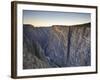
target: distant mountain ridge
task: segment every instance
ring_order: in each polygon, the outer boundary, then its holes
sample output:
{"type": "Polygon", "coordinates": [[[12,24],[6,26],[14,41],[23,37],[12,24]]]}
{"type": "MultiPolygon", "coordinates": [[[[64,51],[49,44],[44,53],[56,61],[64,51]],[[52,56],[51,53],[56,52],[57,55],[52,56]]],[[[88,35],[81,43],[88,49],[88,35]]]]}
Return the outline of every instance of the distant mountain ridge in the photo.
{"type": "Polygon", "coordinates": [[[70,26],[62,25],[54,25],[50,27],[36,27],[29,24],[23,24],[23,57],[23,68],[25,69],[42,68],[46,68],[61,67],[65,67],[82,66],[87,66],[91,65],[91,44],[90,46],[91,38],[90,34],[91,32],[91,24],[89,23],[85,23],[87,24],[77,25],[70,26]]]}
{"type": "Polygon", "coordinates": [[[79,26],[80,28],[80,25],[91,25],[90,21],[89,23],[85,23],[72,25],[58,25],[46,26],[35,26],[31,24],[22,24],[25,26],[35,27],[38,28],[43,27],[41,28],[46,27],[55,27],[55,26],[59,27],[63,27],[74,26],[79,26]]]}

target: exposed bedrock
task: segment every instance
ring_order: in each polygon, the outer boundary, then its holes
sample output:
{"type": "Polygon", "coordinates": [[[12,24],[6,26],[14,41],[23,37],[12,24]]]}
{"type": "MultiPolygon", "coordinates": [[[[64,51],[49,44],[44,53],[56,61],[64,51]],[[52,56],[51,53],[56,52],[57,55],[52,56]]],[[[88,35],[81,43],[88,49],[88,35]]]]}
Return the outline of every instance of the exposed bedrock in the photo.
{"type": "Polygon", "coordinates": [[[40,68],[44,68],[61,67],[68,67],[83,66],[87,66],[91,65],[91,35],[90,37],[91,30],[90,23],[86,23],[86,24],[70,26],[58,25],[54,25],[51,27],[35,27],[31,25],[27,24],[24,24],[23,27],[23,68],[25,69],[40,68]]]}

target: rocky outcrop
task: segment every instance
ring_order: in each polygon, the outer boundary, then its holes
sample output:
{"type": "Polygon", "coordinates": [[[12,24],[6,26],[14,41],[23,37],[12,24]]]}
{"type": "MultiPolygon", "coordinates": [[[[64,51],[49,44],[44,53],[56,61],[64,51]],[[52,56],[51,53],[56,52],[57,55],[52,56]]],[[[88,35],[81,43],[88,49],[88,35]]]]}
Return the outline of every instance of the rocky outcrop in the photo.
{"type": "Polygon", "coordinates": [[[24,69],[41,68],[45,68],[62,67],[68,67],[83,66],[87,66],[91,65],[91,44],[90,46],[91,39],[90,35],[91,31],[90,23],[85,24],[70,26],[58,25],[54,25],[51,27],[33,27],[32,25],[24,24],[23,27],[23,67],[24,69]]]}

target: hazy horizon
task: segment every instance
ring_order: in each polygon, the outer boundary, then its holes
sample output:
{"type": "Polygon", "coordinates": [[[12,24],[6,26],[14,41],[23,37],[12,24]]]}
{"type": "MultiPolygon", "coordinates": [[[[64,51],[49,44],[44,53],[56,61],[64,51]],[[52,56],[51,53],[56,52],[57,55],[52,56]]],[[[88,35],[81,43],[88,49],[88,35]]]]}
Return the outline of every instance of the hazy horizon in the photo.
{"type": "Polygon", "coordinates": [[[38,26],[44,26],[45,28],[45,26],[60,25],[75,25],[79,24],[90,23],[91,21],[91,17],[90,13],[82,13],[68,12],[62,12],[48,11],[41,11],[27,10],[23,10],[23,24],[31,24],[32,25],[40,27],[38,26]]]}

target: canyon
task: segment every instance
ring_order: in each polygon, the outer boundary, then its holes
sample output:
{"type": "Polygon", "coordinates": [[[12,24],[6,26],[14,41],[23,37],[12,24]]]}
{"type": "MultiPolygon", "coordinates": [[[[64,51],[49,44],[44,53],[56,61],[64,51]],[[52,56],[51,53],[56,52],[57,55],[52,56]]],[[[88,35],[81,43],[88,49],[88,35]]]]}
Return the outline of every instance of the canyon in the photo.
{"type": "Polygon", "coordinates": [[[66,67],[73,67],[86,66],[90,66],[91,64],[91,23],[84,23],[86,24],[74,25],[70,26],[62,25],[55,25],[43,27],[35,27],[34,25],[28,24],[23,24],[23,69],[28,69],[45,68],[49,68],[66,67]]]}

